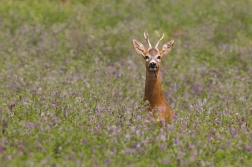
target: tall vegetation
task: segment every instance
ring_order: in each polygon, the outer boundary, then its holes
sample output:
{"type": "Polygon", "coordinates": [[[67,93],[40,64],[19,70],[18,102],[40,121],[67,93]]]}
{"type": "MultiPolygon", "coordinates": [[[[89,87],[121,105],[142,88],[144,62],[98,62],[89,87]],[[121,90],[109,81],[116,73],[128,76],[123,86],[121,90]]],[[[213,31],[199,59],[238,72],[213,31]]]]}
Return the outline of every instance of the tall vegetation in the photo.
{"type": "Polygon", "coordinates": [[[251,1],[204,1],[190,0],[186,1],[144,0],[137,1],[129,0],[101,0],[67,0],[63,2],[55,0],[27,0],[23,1],[3,0],[0,4],[0,141],[0,166],[162,166],[249,166],[252,162],[252,49],[252,24],[251,1]],[[143,32],[148,32],[152,38],[165,32],[164,41],[175,39],[173,51],[162,60],[162,83],[164,95],[174,114],[174,122],[160,129],[148,115],[143,101],[145,71],[141,56],[136,54],[131,43],[133,38],[144,41],[143,32]]]}

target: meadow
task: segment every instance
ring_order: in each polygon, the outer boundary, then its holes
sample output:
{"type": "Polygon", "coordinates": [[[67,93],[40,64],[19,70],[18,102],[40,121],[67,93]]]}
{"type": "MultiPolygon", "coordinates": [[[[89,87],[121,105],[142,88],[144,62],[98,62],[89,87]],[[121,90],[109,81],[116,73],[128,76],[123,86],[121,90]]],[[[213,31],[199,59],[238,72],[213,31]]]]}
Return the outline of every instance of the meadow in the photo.
{"type": "Polygon", "coordinates": [[[251,9],[252,1],[218,0],[206,1],[190,0],[186,1],[144,0],[135,1],[131,0],[70,0],[62,2],[58,0],[25,0],[21,1],[1,0],[0,6],[0,167],[17,166],[125,166],[129,167],[156,166],[252,166],[252,14],[251,9]],[[146,105],[143,101],[145,76],[144,59],[133,50],[132,39],[136,39],[148,46],[143,36],[143,32],[147,32],[154,44],[159,34],[166,33],[160,46],[171,39],[176,40],[171,52],[163,58],[161,66],[163,93],[174,114],[174,120],[165,127],[158,126],[146,112],[146,105]]]}

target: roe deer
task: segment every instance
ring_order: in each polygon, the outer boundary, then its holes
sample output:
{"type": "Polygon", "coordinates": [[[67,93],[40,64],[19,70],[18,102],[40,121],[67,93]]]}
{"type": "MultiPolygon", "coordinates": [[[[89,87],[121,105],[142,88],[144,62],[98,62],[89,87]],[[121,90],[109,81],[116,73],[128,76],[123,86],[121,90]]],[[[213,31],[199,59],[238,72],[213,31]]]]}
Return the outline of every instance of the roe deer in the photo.
{"type": "Polygon", "coordinates": [[[142,55],[145,60],[146,66],[146,72],[145,91],[144,100],[149,102],[149,113],[154,115],[157,111],[157,117],[156,121],[159,123],[165,124],[170,121],[172,120],[172,112],[167,105],[164,97],[162,91],[161,79],[160,68],[160,64],[162,57],[170,52],[174,43],[174,41],[172,40],[164,44],[161,49],[157,49],[160,42],[163,38],[164,34],[162,36],[158,41],[154,48],[152,46],[149,40],[148,34],[143,33],[145,38],[148,43],[149,47],[148,49],[145,48],[143,44],[138,41],[134,39],[133,40],[133,45],[136,52],[142,55]]]}

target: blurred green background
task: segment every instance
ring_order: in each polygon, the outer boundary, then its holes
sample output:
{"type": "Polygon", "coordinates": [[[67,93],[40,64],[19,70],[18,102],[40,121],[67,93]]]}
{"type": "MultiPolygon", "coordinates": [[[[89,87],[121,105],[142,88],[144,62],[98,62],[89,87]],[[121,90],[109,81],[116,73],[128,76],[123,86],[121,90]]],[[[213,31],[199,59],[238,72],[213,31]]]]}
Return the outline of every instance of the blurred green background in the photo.
{"type": "Polygon", "coordinates": [[[186,1],[144,0],[135,1],[131,0],[43,0],[1,0],[0,5],[0,125],[0,166],[118,166],[186,166],[249,166],[252,162],[251,130],[252,108],[252,23],[251,0],[238,1],[232,0],[208,1],[190,0],[186,1]],[[133,50],[132,39],[136,39],[148,46],[143,36],[143,31],[149,34],[151,43],[155,44],[160,34],[165,33],[163,43],[172,39],[176,41],[173,50],[162,59],[163,93],[175,116],[174,122],[161,129],[153,123],[145,111],[145,106],[142,102],[144,86],[145,70],[142,58],[133,50]]]}

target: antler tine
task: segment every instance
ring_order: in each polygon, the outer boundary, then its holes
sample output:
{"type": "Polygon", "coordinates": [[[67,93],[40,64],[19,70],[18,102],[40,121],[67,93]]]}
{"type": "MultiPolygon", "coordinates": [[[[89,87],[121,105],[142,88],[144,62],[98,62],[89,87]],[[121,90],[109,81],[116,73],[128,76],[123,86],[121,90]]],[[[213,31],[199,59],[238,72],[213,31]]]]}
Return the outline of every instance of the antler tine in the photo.
{"type": "Polygon", "coordinates": [[[147,35],[144,31],[144,36],[149,45],[150,48],[152,48],[152,46],[149,40],[149,38],[148,33],[147,35]]]}
{"type": "Polygon", "coordinates": [[[161,38],[160,37],[158,34],[159,39],[155,47],[156,48],[158,48],[158,46],[160,42],[163,38],[164,36],[164,32],[161,38]]]}

